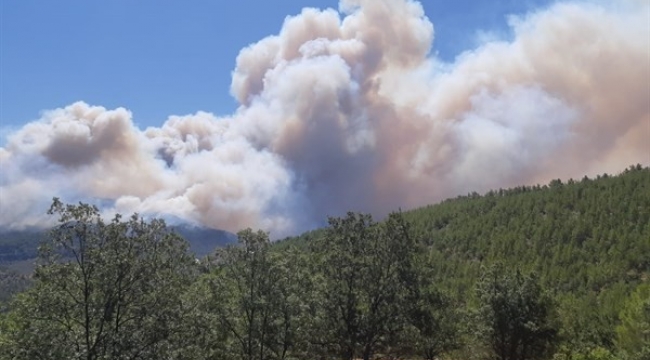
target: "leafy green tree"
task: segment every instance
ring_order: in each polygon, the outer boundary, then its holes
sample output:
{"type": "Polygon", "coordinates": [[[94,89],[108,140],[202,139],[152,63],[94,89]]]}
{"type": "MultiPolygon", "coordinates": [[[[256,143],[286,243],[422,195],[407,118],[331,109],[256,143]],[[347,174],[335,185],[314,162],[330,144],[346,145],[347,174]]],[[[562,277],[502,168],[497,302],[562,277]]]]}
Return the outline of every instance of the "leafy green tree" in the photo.
{"type": "Polygon", "coordinates": [[[321,286],[319,295],[321,300],[320,322],[321,338],[316,340],[323,347],[322,351],[335,355],[342,359],[352,359],[359,357],[368,360],[380,349],[385,354],[391,352],[391,341],[406,325],[405,309],[407,296],[417,284],[413,264],[413,259],[416,248],[408,226],[400,214],[391,214],[383,225],[375,224],[369,215],[349,213],[345,218],[330,218],[327,233],[317,245],[318,261],[320,271],[318,275],[321,286]]]}
{"type": "Polygon", "coordinates": [[[543,291],[534,275],[523,276],[519,270],[513,274],[506,272],[502,265],[497,264],[483,273],[477,287],[478,296],[481,306],[478,312],[479,336],[490,349],[491,359],[508,360],[548,359],[552,354],[556,343],[558,330],[555,324],[555,307],[553,301],[543,291]]]}
{"type": "Polygon", "coordinates": [[[59,225],[51,232],[49,240],[40,248],[40,263],[35,271],[33,285],[28,291],[19,295],[12,305],[6,327],[5,342],[0,350],[14,359],[82,359],[86,360],[113,359],[151,359],[172,358],[182,345],[170,340],[181,330],[184,308],[180,296],[194,278],[194,259],[188,255],[185,241],[168,231],[163,220],[154,220],[147,222],[135,215],[125,222],[119,214],[107,224],[101,217],[97,208],[87,204],[65,205],[55,198],[48,213],[59,216],[59,225]]]}
{"type": "Polygon", "coordinates": [[[297,264],[290,261],[295,258],[271,252],[268,234],[247,229],[238,233],[239,245],[226,248],[217,252],[212,273],[206,279],[209,290],[203,307],[208,316],[215,318],[216,323],[212,325],[221,328],[214,333],[221,337],[203,339],[209,347],[211,342],[219,341],[223,344],[218,352],[225,359],[289,359],[299,339],[300,291],[298,287],[303,279],[298,278],[299,272],[294,268],[297,264]]]}
{"type": "Polygon", "coordinates": [[[443,294],[433,286],[429,286],[420,290],[415,297],[410,298],[411,302],[408,306],[408,323],[407,330],[398,341],[408,349],[407,354],[420,356],[427,360],[433,360],[460,347],[461,324],[463,319],[457,308],[453,304],[450,297],[443,294]]]}

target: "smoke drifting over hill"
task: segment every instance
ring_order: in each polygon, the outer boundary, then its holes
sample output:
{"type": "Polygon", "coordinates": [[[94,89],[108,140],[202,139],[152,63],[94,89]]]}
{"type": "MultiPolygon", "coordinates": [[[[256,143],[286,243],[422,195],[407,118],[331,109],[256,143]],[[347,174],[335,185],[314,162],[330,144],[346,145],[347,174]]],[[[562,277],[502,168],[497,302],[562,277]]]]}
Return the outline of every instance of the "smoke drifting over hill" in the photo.
{"type": "Polygon", "coordinates": [[[44,223],[44,211],[54,195],[69,201],[100,201],[106,212],[139,213],[171,217],[232,231],[248,226],[269,229],[274,237],[292,233],[348,210],[371,211],[379,216],[399,207],[410,208],[471,191],[548,181],[552,178],[618,171],[632,163],[650,164],[650,56],[649,5],[631,2],[613,8],[584,3],[564,3],[512,21],[513,40],[488,42],[459,56],[454,64],[446,64],[429,55],[434,40],[434,28],[417,2],[398,0],[342,0],[339,11],[308,9],[286,20],[279,34],[268,37],[240,51],[230,90],[241,105],[234,114],[220,118],[208,113],[171,117],[159,128],[138,129],[127,109],[109,110],[80,102],[44,113],[41,120],[27,124],[9,136],[0,153],[0,225],[18,227],[44,223]]]}

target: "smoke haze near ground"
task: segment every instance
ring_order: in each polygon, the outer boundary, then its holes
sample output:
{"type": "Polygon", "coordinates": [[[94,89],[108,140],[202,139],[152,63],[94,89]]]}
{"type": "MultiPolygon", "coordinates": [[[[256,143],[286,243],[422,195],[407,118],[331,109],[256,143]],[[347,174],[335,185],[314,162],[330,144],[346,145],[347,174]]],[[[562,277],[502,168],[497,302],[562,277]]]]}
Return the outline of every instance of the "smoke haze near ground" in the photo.
{"type": "Polygon", "coordinates": [[[371,212],[380,216],[398,208],[408,209],[469,192],[622,170],[633,163],[650,164],[650,6],[639,1],[608,5],[588,3],[559,3],[523,17],[511,18],[513,39],[487,42],[460,55],[453,64],[443,63],[430,54],[434,43],[434,28],[417,2],[397,0],[342,0],[339,11],[310,9],[286,19],[279,32],[243,49],[236,60],[230,92],[242,104],[234,114],[222,117],[202,112],[185,116],[171,116],[161,127],[138,129],[128,109],[111,110],[81,102],[43,113],[42,118],[11,133],[0,151],[0,226],[19,227],[47,224],[45,212],[53,195],[68,201],[89,201],[99,204],[107,214],[139,212],[232,231],[247,227],[264,228],[276,238],[318,225],[329,215],[340,215],[349,210],[371,212]]]}

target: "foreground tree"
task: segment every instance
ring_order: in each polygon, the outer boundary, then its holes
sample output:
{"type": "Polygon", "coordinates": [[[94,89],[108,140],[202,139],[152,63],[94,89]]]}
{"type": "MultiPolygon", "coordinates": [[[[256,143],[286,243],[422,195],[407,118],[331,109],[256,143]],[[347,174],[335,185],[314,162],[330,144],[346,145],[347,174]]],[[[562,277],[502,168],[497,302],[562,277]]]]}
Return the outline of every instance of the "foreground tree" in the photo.
{"type": "Polygon", "coordinates": [[[407,298],[417,284],[413,264],[414,253],[416,249],[407,224],[399,214],[392,214],[384,224],[375,224],[369,215],[349,213],[346,218],[331,218],[326,235],[317,245],[319,272],[316,276],[320,285],[319,294],[321,305],[316,328],[321,329],[319,338],[313,339],[314,344],[322,346],[319,353],[330,353],[342,359],[353,359],[361,356],[364,360],[371,359],[379,350],[386,355],[392,351],[393,340],[404,330],[407,320],[407,298]]]}
{"type": "Polygon", "coordinates": [[[419,356],[427,360],[434,360],[447,353],[460,348],[461,325],[464,320],[451,298],[437,289],[432,282],[429,272],[426,268],[418,271],[419,285],[409,297],[405,308],[407,324],[406,330],[400,337],[398,342],[406,354],[419,356]]]}
{"type": "Polygon", "coordinates": [[[212,265],[211,272],[202,279],[203,286],[201,304],[202,317],[211,321],[199,339],[199,348],[205,349],[204,354],[212,354],[210,359],[234,359],[251,360],[255,359],[282,360],[291,358],[299,341],[301,306],[301,284],[308,280],[306,276],[300,276],[300,268],[305,266],[297,255],[288,250],[283,254],[273,253],[267,233],[261,231],[255,232],[249,229],[238,233],[239,244],[218,251],[212,265]]]}
{"type": "Polygon", "coordinates": [[[12,304],[12,311],[5,326],[6,332],[2,351],[13,359],[150,359],[173,358],[183,345],[173,341],[181,330],[185,307],[181,300],[181,295],[194,278],[194,259],[188,254],[186,241],[170,232],[162,220],[147,222],[135,215],[125,222],[119,214],[107,224],[101,217],[97,208],[88,204],[65,205],[55,198],[48,214],[59,215],[59,225],[51,232],[49,241],[41,246],[39,265],[35,271],[33,286],[12,304]]]}
{"type": "Polygon", "coordinates": [[[500,265],[495,265],[483,274],[477,287],[477,291],[481,306],[478,313],[479,337],[487,346],[490,350],[490,359],[507,360],[529,360],[549,358],[552,354],[557,341],[558,329],[556,323],[555,307],[551,298],[544,293],[535,276],[523,276],[518,270],[513,274],[508,272],[500,265]]]}

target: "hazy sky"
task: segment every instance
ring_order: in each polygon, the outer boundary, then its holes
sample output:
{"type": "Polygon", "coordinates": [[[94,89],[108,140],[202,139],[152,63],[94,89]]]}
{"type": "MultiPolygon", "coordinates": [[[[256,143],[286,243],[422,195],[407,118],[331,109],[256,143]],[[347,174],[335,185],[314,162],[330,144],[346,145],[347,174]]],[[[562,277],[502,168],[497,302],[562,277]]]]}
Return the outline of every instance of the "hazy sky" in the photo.
{"type": "MultiPolygon", "coordinates": [[[[0,2],[0,126],[14,127],[38,118],[41,111],[60,107],[79,100],[112,108],[122,106],[133,112],[135,122],[141,126],[160,125],[171,115],[186,115],[200,110],[222,115],[230,114],[238,105],[228,92],[237,54],[241,49],[269,35],[278,33],[286,16],[299,14],[303,7],[338,8],[338,0],[218,1],[197,0],[177,1],[160,0],[62,1],[21,0],[0,2]]],[[[549,0],[503,0],[487,1],[465,0],[427,0],[422,2],[427,17],[433,22],[436,34],[432,52],[447,61],[452,61],[457,54],[475,47],[477,39],[486,34],[508,36],[507,16],[511,14],[521,14],[548,4],[549,0]]]]}
{"type": "Polygon", "coordinates": [[[461,194],[621,171],[631,164],[650,165],[650,4],[647,0],[559,1],[555,2],[483,1],[341,0],[341,6],[330,2],[266,1],[39,1],[3,1],[1,24],[0,227],[42,226],[52,220],[44,214],[52,197],[98,204],[105,215],[138,213],[233,231],[248,227],[265,229],[278,237],[322,225],[327,217],[354,211],[370,212],[380,217],[397,208],[411,209],[461,194]]]}

